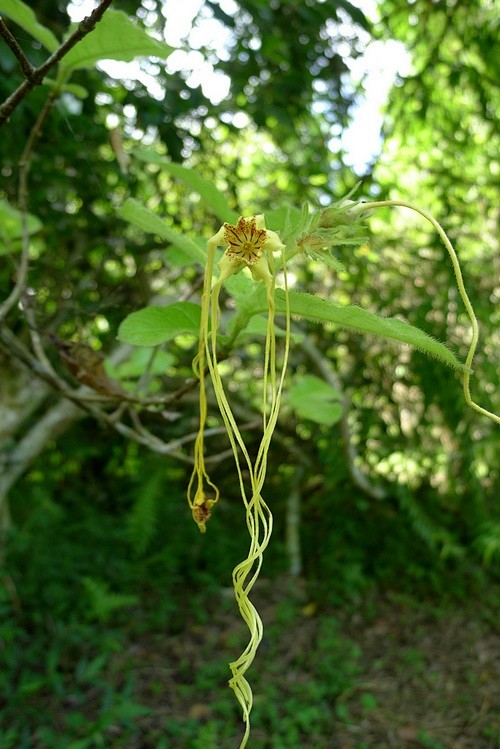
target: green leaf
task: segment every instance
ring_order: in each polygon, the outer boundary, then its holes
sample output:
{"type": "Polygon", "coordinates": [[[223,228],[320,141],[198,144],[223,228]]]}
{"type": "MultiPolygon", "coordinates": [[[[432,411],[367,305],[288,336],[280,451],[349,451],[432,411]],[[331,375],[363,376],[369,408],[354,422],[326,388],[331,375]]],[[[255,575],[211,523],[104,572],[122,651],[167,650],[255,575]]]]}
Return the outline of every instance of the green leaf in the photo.
{"type": "Polygon", "coordinates": [[[338,260],[327,250],[323,251],[325,252],[308,250],[306,247],[307,254],[311,256],[312,258],[321,262],[330,267],[338,273],[341,272],[346,273],[347,271],[345,266],[342,262],[338,260]]]}
{"type": "Polygon", "coordinates": [[[193,265],[193,258],[183,250],[178,247],[171,244],[167,249],[165,255],[165,263],[171,268],[177,267],[178,268],[185,268],[193,265]]]}
{"type": "MultiPolygon", "coordinates": [[[[448,366],[464,371],[465,367],[446,346],[418,328],[398,319],[383,317],[356,306],[347,305],[342,306],[309,294],[293,291],[289,291],[291,313],[318,323],[330,322],[355,332],[369,334],[404,343],[438,359],[448,366]]],[[[247,302],[252,304],[253,314],[267,310],[266,290],[261,283],[257,288],[253,298],[247,302]]],[[[276,311],[282,314],[286,311],[285,300],[285,292],[279,288],[276,292],[276,311]]]]}
{"type": "Polygon", "coordinates": [[[4,15],[8,17],[38,41],[51,53],[58,49],[60,43],[50,30],[39,23],[32,9],[19,0],[0,0],[0,15],[4,15]]]}
{"type": "Polygon", "coordinates": [[[45,77],[43,83],[45,85],[52,89],[54,89],[58,92],[68,93],[72,94],[77,98],[82,100],[87,98],[89,94],[88,90],[82,86],[78,84],[67,83],[61,84],[60,82],[50,78],[45,77]]]}
{"type": "Polygon", "coordinates": [[[362,10],[347,0],[337,0],[337,5],[344,10],[351,18],[354,23],[360,25],[362,28],[371,33],[372,28],[371,24],[366,17],[362,10]]]}
{"type": "Polygon", "coordinates": [[[309,419],[317,423],[330,426],[336,423],[342,415],[342,393],[328,385],[324,380],[312,375],[305,375],[296,380],[288,392],[288,403],[299,417],[309,419]]]}
{"type": "MultiPolygon", "coordinates": [[[[20,212],[4,200],[0,200],[0,256],[21,250],[21,244],[20,240],[22,236],[22,221],[20,212]]],[[[28,225],[28,231],[31,236],[42,228],[43,224],[37,217],[29,214],[27,223],[28,225]]]]}
{"type": "Polygon", "coordinates": [[[117,704],[112,704],[103,715],[108,716],[109,724],[111,724],[117,721],[131,721],[135,718],[142,717],[146,715],[151,715],[152,709],[138,703],[135,703],[125,697],[117,704]]]}
{"type": "Polygon", "coordinates": [[[95,746],[95,736],[91,736],[81,739],[77,739],[76,741],[72,741],[68,746],[68,749],[90,749],[93,745],[95,746]]]}
{"type": "Polygon", "coordinates": [[[136,605],[139,599],[136,595],[122,594],[109,591],[109,587],[107,583],[91,577],[86,577],[81,580],[84,587],[89,601],[89,606],[87,610],[87,616],[89,620],[97,620],[103,622],[108,621],[114,611],[122,608],[136,605]]]}
{"type": "MultiPolygon", "coordinates": [[[[238,334],[238,344],[242,337],[265,337],[267,334],[267,321],[266,317],[260,315],[252,316],[243,330],[238,334]]],[[[276,337],[286,337],[286,330],[275,324],[274,326],[274,330],[276,337]]],[[[303,338],[303,334],[297,333],[292,333],[291,336],[292,340],[299,342],[303,338]]]]}
{"type": "Polygon", "coordinates": [[[238,214],[230,207],[224,194],[209,181],[202,177],[193,169],[185,167],[177,163],[171,161],[151,150],[134,152],[135,157],[142,161],[159,165],[163,171],[165,171],[182,181],[200,195],[206,205],[217,217],[222,223],[226,222],[233,223],[238,220],[238,214]]]}
{"type": "Polygon", "coordinates": [[[153,472],[141,486],[141,490],[137,495],[133,506],[127,518],[127,522],[130,539],[135,553],[138,557],[145,552],[154,536],[157,526],[159,511],[164,492],[164,479],[160,472],[153,472]]]}
{"type": "Polygon", "coordinates": [[[19,696],[27,697],[32,695],[44,688],[46,685],[46,680],[42,677],[36,677],[24,681],[20,684],[18,688],[18,692],[19,696]]]}
{"type": "Polygon", "coordinates": [[[122,11],[108,9],[92,31],[70,50],[61,62],[61,66],[68,71],[84,68],[92,68],[99,60],[110,59],[122,61],[130,61],[139,56],[153,56],[163,59],[167,58],[174,49],[159,40],[153,38],[143,29],[138,26],[122,11]]]}
{"type": "Polygon", "coordinates": [[[296,237],[303,228],[304,224],[302,211],[291,204],[285,203],[275,209],[265,212],[265,222],[268,229],[279,232],[281,240],[285,243],[296,237]]]}
{"type": "Polygon", "coordinates": [[[134,380],[142,376],[146,369],[151,376],[164,374],[166,369],[175,363],[176,359],[172,354],[156,349],[143,347],[133,350],[130,356],[124,361],[116,365],[109,360],[105,360],[105,367],[107,375],[111,378],[122,380],[134,380]],[[151,358],[154,353],[154,357],[151,363],[151,358]]]}
{"type": "Polygon", "coordinates": [[[118,209],[118,214],[125,220],[146,232],[157,235],[175,245],[186,253],[194,262],[201,262],[204,266],[206,259],[206,253],[193,239],[176,231],[166,224],[165,221],[134,199],[130,198],[118,209]]]}
{"type": "Polygon", "coordinates": [[[79,682],[92,682],[100,675],[107,665],[108,659],[108,653],[102,653],[89,661],[83,660],[79,661],[77,668],[77,678],[79,682]]]}
{"type": "Polygon", "coordinates": [[[156,346],[183,333],[198,335],[199,331],[201,312],[200,306],[190,302],[178,302],[165,307],[151,306],[132,313],[123,320],[118,330],[118,339],[129,344],[139,346],[156,346]]]}
{"type": "Polygon", "coordinates": [[[473,542],[474,547],[482,554],[483,564],[488,565],[497,557],[500,559],[500,522],[492,520],[482,524],[479,528],[479,534],[473,542]]]}
{"type": "Polygon", "coordinates": [[[244,272],[240,272],[228,278],[224,283],[225,287],[235,299],[238,305],[251,295],[255,290],[255,283],[250,276],[249,276],[244,272]]]}

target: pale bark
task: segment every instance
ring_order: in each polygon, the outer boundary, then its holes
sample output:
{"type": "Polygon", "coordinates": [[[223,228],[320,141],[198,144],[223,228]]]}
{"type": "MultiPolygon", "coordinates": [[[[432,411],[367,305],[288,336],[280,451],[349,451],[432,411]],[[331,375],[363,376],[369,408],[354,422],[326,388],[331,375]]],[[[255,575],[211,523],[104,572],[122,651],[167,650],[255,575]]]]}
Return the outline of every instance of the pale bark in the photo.
{"type": "Polygon", "coordinates": [[[302,572],[302,560],[300,530],[301,518],[302,490],[302,480],[304,472],[304,466],[299,464],[296,469],[294,476],[292,485],[287,499],[286,520],[285,538],[289,567],[289,574],[295,577],[300,576],[302,572]]]}
{"type": "Polygon", "coordinates": [[[0,477],[0,528],[4,533],[9,527],[9,511],[7,503],[7,494],[12,486],[29,467],[34,459],[38,457],[46,447],[48,442],[55,439],[68,429],[76,421],[86,414],[73,403],[64,399],[48,410],[33,426],[20,441],[14,449],[4,456],[7,460],[0,477]]]}
{"type": "Polygon", "coordinates": [[[47,384],[41,381],[13,358],[8,356],[0,347],[0,448],[16,435],[20,428],[48,396],[50,389],[47,384]]]}

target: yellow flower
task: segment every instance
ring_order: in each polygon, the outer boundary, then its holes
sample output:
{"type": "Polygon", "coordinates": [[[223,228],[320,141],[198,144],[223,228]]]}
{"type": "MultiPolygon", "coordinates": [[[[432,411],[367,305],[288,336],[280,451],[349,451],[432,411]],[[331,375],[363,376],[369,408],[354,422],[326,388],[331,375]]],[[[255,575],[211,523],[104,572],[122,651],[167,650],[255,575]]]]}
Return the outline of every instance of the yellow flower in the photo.
{"type": "Polygon", "coordinates": [[[246,218],[240,217],[236,226],[224,222],[224,240],[229,245],[226,251],[227,256],[232,259],[236,259],[244,262],[248,265],[252,265],[258,261],[262,254],[263,250],[268,238],[266,230],[257,228],[255,217],[246,218]]]}
{"type": "Polygon", "coordinates": [[[262,621],[249,596],[260,570],[264,552],[269,542],[272,529],[272,514],[262,496],[266,473],[271,440],[278,418],[290,344],[290,308],[286,300],[286,328],[285,347],[281,375],[277,376],[276,336],[274,323],[275,313],[275,264],[273,253],[280,253],[285,287],[285,299],[288,300],[285,247],[276,232],[266,229],[263,214],[240,218],[235,225],[226,222],[208,242],[200,323],[199,349],[193,367],[200,381],[200,419],[199,432],[195,442],[194,467],[188,490],[188,500],[194,519],[200,530],[204,532],[213,507],[219,499],[219,492],[206,473],[204,451],[204,433],[207,417],[207,400],[205,390],[205,367],[208,368],[215,395],[234,455],[237,477],[251,540],[248,556],[233,570],[233,582],[236,601],[242,617],[249,629],[250,639],[241,656],[230,664],[232,676],[229,682],[242,708],[245,730],[239,749],[246,749],[250,730],[250,714],[253,702],[252,689],[244,676],[253,661],[263,633],[262,621]],[[265,284],[267,292],[268,312],[267,331],[265,344],[262,391],[262,437],[255,458],[250,456],[231,408],[218,367],[219,296],[225,280],[248,267],[254,280],[265,284]],[[219,275],[213,279],[216,253],[218,247],[223,247],[224,251],[218,263],[219,275]],[[215,496],[208,498],[205,492],[207,485],[215,496]]]}
{"type": "Polygon", "coordinates": [[[266,229],[263,213],[252,216],[239,218],[236,225],[225,223],[216,234],[209,241],[209,246],[218,247],[226,245],[226,249],[218,264],[220,272],[214,289],[220,286],[231,276],[240,272],[245,266],[249,268],[254,279],[264,281],[269,291],[274,283],[270,269],[273,265],[272,252],[283,252],[284,246],[276,232],[266,229]]]}

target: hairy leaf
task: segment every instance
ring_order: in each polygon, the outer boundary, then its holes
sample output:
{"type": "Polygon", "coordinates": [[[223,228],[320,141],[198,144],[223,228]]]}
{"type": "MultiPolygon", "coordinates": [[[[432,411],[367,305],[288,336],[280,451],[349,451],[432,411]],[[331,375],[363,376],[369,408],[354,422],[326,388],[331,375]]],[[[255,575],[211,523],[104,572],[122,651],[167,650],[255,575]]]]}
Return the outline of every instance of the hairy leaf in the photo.
{"type": "MultiPolygon", "coordinates": [[[[246,325],[239,333],[237,339],[239,344],[243,338],[253,338],[265,337],[267,334],[267,316],[255,315],[249,319],[246,325]]],[[[274,330],[276,337],[286,337],[286,330],[275,323],[274,330]]],[[[294,342],[298,342],[303,339],[303,334],[299,333],[291,333],[291,338],[294,342]]],[[[230,333],[232,330],[231,325],[227,325],[230,333]]]]}
{"type": "Polygon", "coordinates": [[[304,226],[302,211],[291,204],[285,203],[276,208],[265,212],[265,220],[267,228],[278,232],[282,241],[285,243],[297,236],[304,226]]]}
{"type": "MultiPolygon", "coordinates": [[[[418,328],[398,319],[383,317],[362,308],[350,305],[342,306],[309,294],[294,291],[290,291],[290,308],[292,313],[318,323],[330,322],[359,333],[366,333],[389,339],[396,340],[411,346],[438,359],[449,366],[463,371],[465,367],[446,346],[418,328]]],[[[266,292],[264,288],[260,285],[251,301],[253,313],[263,312],[267,307],[266,292]]],[[[285,293],[281,290],[276,290],[276,312],[285,313],[285,293]]]]}

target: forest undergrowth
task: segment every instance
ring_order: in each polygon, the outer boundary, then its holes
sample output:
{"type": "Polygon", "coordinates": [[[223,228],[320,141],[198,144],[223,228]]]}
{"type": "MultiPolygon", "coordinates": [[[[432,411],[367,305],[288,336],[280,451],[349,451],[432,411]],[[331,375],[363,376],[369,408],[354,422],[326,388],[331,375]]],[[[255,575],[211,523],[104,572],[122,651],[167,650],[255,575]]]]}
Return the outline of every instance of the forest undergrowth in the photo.
{"type": "MultiPolygon", "coordinates": [[[[253,669],[255,709],[252,747],[262,749],[498,749],[500,736],[497,710],[500,678],[500,645],[497,628],[500,586],[484,578],[462,597],[456,598],[457,576],[449,575],[450,596],[365,584],[364,591],[342,601],[342,595],[326,596],[324,587],[284,575],[259,581],[255,595],[267,630],[253,669]]],[[[227,689],[227,661],[245,637],[229,587],[221,587],[200,576],[192,589],[170,601],[151,588],[135,598],[93,590],[95,613],[64,621],[40,616],[4,618],[0,634],[1,681],[0,702],[0,745],[5,749],[232,749],[238,742],[241,719],[227,689]]]]}

